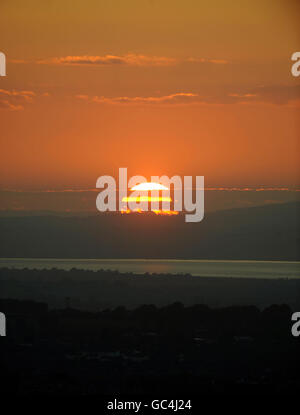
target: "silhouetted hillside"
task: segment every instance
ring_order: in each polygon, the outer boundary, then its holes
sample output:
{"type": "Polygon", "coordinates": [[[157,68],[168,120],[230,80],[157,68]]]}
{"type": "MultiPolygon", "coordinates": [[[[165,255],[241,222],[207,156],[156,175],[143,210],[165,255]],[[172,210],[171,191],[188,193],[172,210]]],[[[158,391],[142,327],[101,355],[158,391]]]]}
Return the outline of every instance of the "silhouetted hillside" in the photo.
{"type": "Polygon", "coordinates": [[[176,217],[160,217],[153,214],[136,214],[124,215],[107,213],[88,217],[58,217],[54,216],[12,217],[0,218],[0,232],[1,238],[0,257],[81,258],[167,258],[190,259],[194,258],[205,259],[270,259],[299,260],[299,207],[299,203],[273,204],[267,206],[237,209],[207,214],[201,223],[185,223],[183,214],[176,217]]]}
{"type": "Polygon", "coordinates": [[[285,303],[297,311],[300,307],[300,279],[280,279],[236,278],[194,277],[187,275],[148,274],[140,275],[120,273],[116,271],[108,271],[100,270],[96,272],[92,271],[75,269],[68,271],[57,269],[46,270],[18,269],[12,269],[0,268],[0,298],[10,298],[23,299],[47,302],[53,308],[61,308],[67,303],[73,307],[94,311],[121,305],[132,308],[147,303],[164,306],[174,302],[181,302],[186,305],[193,305],[201,302],[211,306],[245,305],[250,304],[261,307],[265,307],[273,303],[285,303]]]}

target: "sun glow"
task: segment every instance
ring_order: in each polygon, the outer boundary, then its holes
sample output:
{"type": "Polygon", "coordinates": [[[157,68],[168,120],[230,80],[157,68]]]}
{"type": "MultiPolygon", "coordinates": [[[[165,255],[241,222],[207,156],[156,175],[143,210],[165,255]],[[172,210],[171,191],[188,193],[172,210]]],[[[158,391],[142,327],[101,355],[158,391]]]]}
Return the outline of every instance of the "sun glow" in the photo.
{"type": "MultiPolygon", "coordinates": [[[[159,210],[151,210],[150,213],[152,212],[157,215],[164,215],[169,216],[178,215],[179,213],[178,211],[157,209],[159,210]]],[[[147,213],[147,212],[139,208],[137,208],[133,210],[133,211],[129,209],[124,210],[124,209],[120,211],[122,215],[123,214],[138,213],[147,213]]]]}
{"type": "Polygon", "coordinates": [[[146,183],[141,183],[131,188],[130,190],[137,191],[144,191],[161,190],[169,190],[167,187],[161,184],[152,182],[144,182],[146,183]]]}
{"type": "MultiPolygon", "coordinates": [[[[138,196],[126,196],[122,198],[122,202],[138,202],[136,203],[143,202],[172,202],[172,198],[169,196],[160,196],[158,192],[169,190],[168,187],[158,183],[150,182],[144,182],[132,187],[130,190],[132,191],[145,192],[146,196],[142,194],[138,196]],[[156,192],[154,197],[151,194],[152,191],[156,192]],[[146,193],[150,191],[150,196],[146,193]]],[[[151,212],[157,215],[176,215],[180,212],[177,211],[160,209],[150,209],[150,213],[151,212]]],[[[120,210],[122,214],[137,213],[145,213],[149,212],[140,208],[136,208],[132,210],[127,208],[127,209],[120,210]]]]}
{"type": "Polygon", "coordinates": [[[163,201],[167,202],[171,202],[173,200],[169,197],[160,197],[144,196],[140,196],[134,197],[130,196],[128,197],[124,197],[122,198],[122,202],[151,202],[151,201],[155,202],[159,202],[163,201]]]}
{"type": "Polygon", "coordinates": [[[174,215],[178,215],[179,213],[178,211],[168,210],[164,210],[158,209],[160,210],[152,210],[152,212],[153,212],[157,215],[170,215],[168,216],[174,215]]]}

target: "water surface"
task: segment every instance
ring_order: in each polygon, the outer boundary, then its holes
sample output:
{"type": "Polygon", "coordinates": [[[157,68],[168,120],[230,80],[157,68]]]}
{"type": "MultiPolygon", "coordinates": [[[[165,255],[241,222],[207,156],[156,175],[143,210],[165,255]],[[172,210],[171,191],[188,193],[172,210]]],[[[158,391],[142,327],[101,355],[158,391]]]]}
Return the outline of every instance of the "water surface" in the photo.
{"type": "Polygon", "coordinates": [[[268,278],[270,279],[287,278],[291,279],[300,278],[300,262],[278,261],[261,261],[201,260],[155,260],[125,259],[38,259],[16,258],[0,258],[0,267],[16,268],[20,269],[24,268],[35,269],[48,269],[55,268],[67,270],[74,268],[97,271],[101,269],[108,270],[118,270],[119,272],[146,273],[189,274],[196,276],[217,277],[259,278],[268,278]]]}

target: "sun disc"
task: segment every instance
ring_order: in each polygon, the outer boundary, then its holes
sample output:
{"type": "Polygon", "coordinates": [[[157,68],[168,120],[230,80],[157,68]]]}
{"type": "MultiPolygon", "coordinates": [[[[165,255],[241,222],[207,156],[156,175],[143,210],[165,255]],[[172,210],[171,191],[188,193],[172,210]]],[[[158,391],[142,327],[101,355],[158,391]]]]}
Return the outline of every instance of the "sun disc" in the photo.
{"type": "Polygon", "coordinates": [[[167,190],[169,189],[165,186],[158,183],[150,182],[143,182],[145,183],[141,183],[131,188],[131,190],[142,191],[163,190],[167,190]]]}

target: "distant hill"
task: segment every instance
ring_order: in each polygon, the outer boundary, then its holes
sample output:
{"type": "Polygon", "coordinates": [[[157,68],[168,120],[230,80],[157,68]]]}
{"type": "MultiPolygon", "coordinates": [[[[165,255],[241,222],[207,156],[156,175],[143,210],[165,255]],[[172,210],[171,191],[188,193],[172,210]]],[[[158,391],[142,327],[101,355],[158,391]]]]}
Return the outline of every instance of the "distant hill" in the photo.
{"type": "Polygon", "coordinates": [[[300,203],[265,205],[260,207],[242,208],[208,213],[201,223],[185,223],[183,215],[172,217],[162,217],[151,214],[137,214],[123,215],[110,213],[84,217],[42,216],[0,217],[0,257],[78,258],[156,258],[201,259],[235,259],[300,260],[300,235],[299,231],[300,203]]]}

